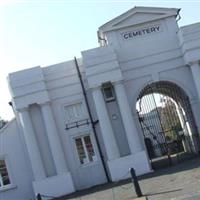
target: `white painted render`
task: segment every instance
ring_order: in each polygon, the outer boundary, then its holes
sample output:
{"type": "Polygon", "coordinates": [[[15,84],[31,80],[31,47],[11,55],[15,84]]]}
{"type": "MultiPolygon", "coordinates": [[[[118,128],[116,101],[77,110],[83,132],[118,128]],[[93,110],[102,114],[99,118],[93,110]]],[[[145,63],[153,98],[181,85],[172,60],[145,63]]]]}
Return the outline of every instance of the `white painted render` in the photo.
{"type": "MultiPolygon", "coordinates": [[[[127,173],[130,167],[134,167],[138,175],[150,172],[151,169],[136,111],[136,104],[139,93],[147,84],[159,81],[167,81],[175,83],[185,91],[189,98],[194,114],[198,130],[200,126],[200,105],[199,101],[200,95],[200,84],[199,80],[200,70],[199,62],[200,58],[200,23],[194,24],[179,28],[176,20],[179,9],[163,8],[136,7],[101,26],[98,31],[100,47],[82,52],[82,57],[78,60],[86,91],[94,120],[100,120],[96,126],[97,134],[104,157],[108,173],[112,182],[129,177],[127,173]],[[117,105],[112,105],[105,102],[102,92],[102,84],[111,82],[115,90],[117,105]],[[121,135],[115,136],[118,125],[128,146],[129,155],[120,153],[123,149],[119,142],[121,135]],[[118,123],[113,123],[112,120],[119,120],[118,123]],[[116,118],[111,117],[116,114],[116,118]]],[[[0,188],[0,199],[9,200],[25,200],[33,198],[36,193],[51,196],[61,196],[82,189],[107,182],[94,133],[91,124],[77,127],[70,129],[66,129],[67,119],[64,107],[81,102],[83,106],[82,120],[89,119],[86,105],[76,69],[74,60],[65,62],[42,68],[39,66],[9,74],[8,80],[14,111],[17,116],[0,131],[0,158],[5,157],[11,182],[8,188],[0,188]],[[90,135],[95,154],[95,160],[84,165],[80,164],[74,138],[85,135],[90,135]]]]}

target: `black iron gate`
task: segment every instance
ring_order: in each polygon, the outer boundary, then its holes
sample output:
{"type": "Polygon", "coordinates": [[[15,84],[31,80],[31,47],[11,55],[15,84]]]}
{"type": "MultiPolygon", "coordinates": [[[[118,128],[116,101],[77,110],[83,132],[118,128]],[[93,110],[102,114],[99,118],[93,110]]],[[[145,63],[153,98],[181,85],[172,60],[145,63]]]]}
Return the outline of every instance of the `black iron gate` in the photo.
{"type": "Polygon", "coordinates": [[[199,134],[198,134],[190,103],[189,99],[185,92],[178,86],[170,82],[162,81],[147,85],[141,92],[138,98],[137,106],[138,116],[141,126],[142,130],[147,151],[153,167],[154,169],[157,168],[167,166],[187,159],[193,157],[198,154],[199,150],[199,134]]]}

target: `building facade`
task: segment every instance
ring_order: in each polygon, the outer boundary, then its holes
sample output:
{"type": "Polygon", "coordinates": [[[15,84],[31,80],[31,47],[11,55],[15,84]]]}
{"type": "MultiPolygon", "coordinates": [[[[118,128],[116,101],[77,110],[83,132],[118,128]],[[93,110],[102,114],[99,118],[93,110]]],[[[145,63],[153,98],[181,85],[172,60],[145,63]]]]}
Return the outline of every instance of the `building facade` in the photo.
{"type": "MultiPolygon", "coordinates": [[[[111,181],[115,181],[129,177],[128,171],[130,167],[134,167],[138,175],[152,171],[140,124],[137,113],[136,106],[140,93],[147,85],[160,82],[166,83],[169,88],[175,84],[188,99],[188,104],[191,108],[190,113],[179,95],[176,99],[185,110],[188,119],[187,123],[191,126],[191,137],[199,132],[200,118],[200,107],[199,103],[200,95],[200,68],[199,64],[200,56],[200,23],[194,24],[178,28],[177,22],[180,9],[141,7],[135,7],[105,24],[99,28],[98,35],[100,47],[82,52],[82,58],[65,62],[42,68],[39,66],[9,74],[8,79],[13,108],[16,117],[0,130],[0,199],[9,200],[25,200],[33,198],[37,193],[53,197],[61,196],[79,190],[111,181]],[[83,84],[81,82],[77,69],[78,64],[83,84]],[[84,93],[87,97],[87,103],[84,93]]],[[[165,93],[173,98],[169,89],[165,93]]]]}

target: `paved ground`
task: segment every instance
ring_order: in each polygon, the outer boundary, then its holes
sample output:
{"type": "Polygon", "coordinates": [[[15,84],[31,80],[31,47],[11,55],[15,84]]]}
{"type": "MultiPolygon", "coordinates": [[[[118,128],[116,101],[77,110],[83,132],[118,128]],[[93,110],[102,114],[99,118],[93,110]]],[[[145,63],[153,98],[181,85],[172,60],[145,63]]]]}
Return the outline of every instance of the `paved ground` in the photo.
{"type": "MultiPolygon", "coordinates": [[[[174,166],[163,169],[147,175],[140,177],[140,181],[139,181],[143,194],[147,196],[148,200],[200,200],[200,157],[174,166]]],[[[136,193],[135,195],[134,189],[130,180],[127,180],[117,184],[115,183],[103,185],[92,188],[89,190],[82,191],[61,199],[64,200],[68,199],[73,200],[130,200],[136,198],[136,193]]]]}

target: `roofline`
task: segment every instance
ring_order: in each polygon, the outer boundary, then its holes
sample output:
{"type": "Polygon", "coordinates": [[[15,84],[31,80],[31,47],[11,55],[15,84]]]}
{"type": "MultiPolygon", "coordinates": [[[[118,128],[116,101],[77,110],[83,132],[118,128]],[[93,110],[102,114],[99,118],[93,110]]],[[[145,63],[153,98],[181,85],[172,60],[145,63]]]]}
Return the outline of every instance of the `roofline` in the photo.
{"type": "Polygon", "coordinates": [[[16,121],[16,117],[14,117],[4,125],[0,130],[0,134],[2,134],[6,128],[8,128],[9,125],[15,121],[16,121]]]}
{"type": "Polygon", "coordinates": [[[125,12],[110,20],[104,24],[102,25],[98,28],[99,32],[103,32],[102,31],[105,26],[113,21],[118,19],[126,15],[130,12],[135,9],[155,9],[159,10],[163,9],[164,10],[168,9],[168,10],[172,9],[170,10],[175,10],[176,12],[176,17],[178,16],[181,9],[179,8],[175,8],[159,7],[152,7],[140,6],[136,6],[132,8],[125,12]]]}

